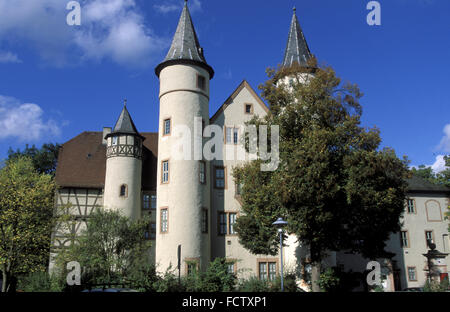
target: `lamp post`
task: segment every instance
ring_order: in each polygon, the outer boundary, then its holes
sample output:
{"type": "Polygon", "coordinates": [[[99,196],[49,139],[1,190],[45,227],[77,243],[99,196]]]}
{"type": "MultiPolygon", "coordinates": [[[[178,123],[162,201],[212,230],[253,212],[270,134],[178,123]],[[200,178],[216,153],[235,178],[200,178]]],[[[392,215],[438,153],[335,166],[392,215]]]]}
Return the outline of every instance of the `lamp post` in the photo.
{"type": "Polygon", "coordinates": [[[283,236],[283,227],[287,225],[289,223],[281,218],[279,218],[274,222],[272,223],[278,230],[280,241],[280,245],[281,265],[281,290],[283,293],[284,289],[283,270],[283,250],[282,246],[283,236]]]}

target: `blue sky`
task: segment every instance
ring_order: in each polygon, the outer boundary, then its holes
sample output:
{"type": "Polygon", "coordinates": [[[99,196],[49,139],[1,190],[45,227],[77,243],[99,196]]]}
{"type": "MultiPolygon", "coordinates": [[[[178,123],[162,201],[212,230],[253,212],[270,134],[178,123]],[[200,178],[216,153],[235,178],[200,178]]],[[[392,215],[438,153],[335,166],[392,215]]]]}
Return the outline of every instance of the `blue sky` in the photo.
{"type": "MultiPolygon", "coordinates": [[[[244,78],[255,88],[266,80],[265,69],[282,61],[292,14],[292,7],[296,7],[299,20],[311,50],[322,64],[330,64],[343,79],[358,84],[365,95],[362,100],[364,127],[378,126],[381,130],[382,146],[394,147],[399,157],[407,155],[413,165],[426,164],[438,169],[442,155],[450,154],[450,103],[448,71],[450,67],[450,0],[381,0],[381,26],[369,26],[366,21],[368,0],[325,0],[235,1],[189,0],[189,5],[195,26],[208,63],[214,68],[216,75],[211,82],[210,116],[214,113],[244,78]]],[[[26,143],[40,145],[45,142],[65,142],[84,131],[101,131],[103,126],[113,126],[121,110],[124,98],[128,99],[128,108],[140,132],[157,132],[158,116],[158,80],[153,70],[167,52],[181,12],[183,0],[79,0],[82,9],[81,26],[68,26],[66,22],[68,0],[0,0],[0,158],[6,158],[8,147],[23,148],[26,143]]]]}

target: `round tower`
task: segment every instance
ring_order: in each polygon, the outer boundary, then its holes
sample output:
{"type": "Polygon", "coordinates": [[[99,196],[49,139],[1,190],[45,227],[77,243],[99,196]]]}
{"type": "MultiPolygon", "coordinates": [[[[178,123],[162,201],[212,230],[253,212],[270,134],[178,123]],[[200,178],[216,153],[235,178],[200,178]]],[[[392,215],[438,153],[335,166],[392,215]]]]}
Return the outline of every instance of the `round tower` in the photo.
{"type": "Polygon", "coordinates": [[[118,211],[123,215],[135,220],[140,218],[141,206],[141,187],[142,165],[142,143],[144,139],[137,131],[125,104],[118,120],[112,132],[105,136],[107,147],[106,158],[107,156],[103,208],[118,211]]]}
{"type": "Polygon", "coordinates": [[[186,2],[184,6],[172,44],[164,61],[156,67],[155,72],[160,81],[160,105],[157,184],[157,217],[156,262],[159,271],[165,271],[170,265],[176,269],[178,262],[178,249],[181,245],[180,268],[181,274],[185,275],[194,270],[205,270],[211,260],[210,243],[210,182],[208,164],[202,157],[194,157],[194,132],[201,136],[202,126],[209,125],[209,82],[215,72],[206,62],[196,34],[186,2]],[[185,157],[180,154],[174,154],[173,147],[179,143],[179,138],[174,129],[181,127],[187,130],[182,134],[190,138],[190,156],[185,157]]]}

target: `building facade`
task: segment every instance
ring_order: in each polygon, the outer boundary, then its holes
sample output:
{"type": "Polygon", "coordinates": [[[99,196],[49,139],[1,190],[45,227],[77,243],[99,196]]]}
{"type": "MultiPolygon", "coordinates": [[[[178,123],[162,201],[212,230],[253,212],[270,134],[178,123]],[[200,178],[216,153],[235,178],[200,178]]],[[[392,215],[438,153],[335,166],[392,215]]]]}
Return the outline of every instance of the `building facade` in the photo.
{"type": "MultiPolygon", "coordinates": [[[[117,210],[134,220],[147,213],[151,216],[152,223],[146,235],[152,241],[151,260],[160,272],[177,266],[179,251],[181,256],[181,274],[187,274],[195,269],[205,270],[209,262],[220,256],[229,260],[229,270],[241,277],[256,276],[261,279],[272,280],[280,273],[280,256],[254,255],[239,244],[234,225],[241,212],[239,189],[232,177],[233,168],[254,157],[244,150],[240,142],[245,122],[256,116],[264,116],[270,110],[246,80],[240,84],[212,117],[209,111],[210,80],[214,78],[214,70],[207,62],[198,40],[188,7],[185,3],[171,46],[166,57],[154,70],[160,81],[160,109],[158,133],[139,132],[125,104],[114,128],[105,127],[102,132],[84,132],[63,145],[60,151],[56,173],[58,188],[55,206],[61,207],[71,204],[70,212],[76,216],[78,221],[69,232],[76,234],[80,233],[90,213],[96,208],[117,210]],[[203,150],[208,134],[203,131],[210,124],[223,133],[220,146],[216,146],[216,159],[207,159],[198,149],[203,150]],[[180,146],[180,137],[188,133],[193,139],[186,145],[180,146]]],[[[295,63],[305,66],[312,56],[294,11],[282,65],[288,67],[295,63]]],[[[291,235],[284,246],[284,265],[287,270],[299,272],[304,269],[308,259],[308,250],[291,235]]],[[[425,235],[434,235],[442,240],[444,220],[438,222],[436,208],[430,208],[429,214],[434,221],[423,229],[425,235]]],[[[57,228],[53,235],[52,256],[70,243],[67,233],[57,228]]],[[[333,251],[324,263],[329,266],[338,266],[346,256],[340,257],[333,251]]],[[[417,268],[417,283],[422,282],[423,278],[416,263],[419,258],[414,256],[405,266],[417,268]]],[[[414,197],[417,205],[436,206],[435,199],[414,197]]],[[[411,242],[416,240],[414,225],[406,228],[411,242]]],[[[443,209],[449,193],[439,195],[438,205],[443,209]]],[[[416,222],[413,216],[406,215],[406,224],[416,222]]],[[[286,77],[281,83],[288,83],[290,77],[286,77]]]]}

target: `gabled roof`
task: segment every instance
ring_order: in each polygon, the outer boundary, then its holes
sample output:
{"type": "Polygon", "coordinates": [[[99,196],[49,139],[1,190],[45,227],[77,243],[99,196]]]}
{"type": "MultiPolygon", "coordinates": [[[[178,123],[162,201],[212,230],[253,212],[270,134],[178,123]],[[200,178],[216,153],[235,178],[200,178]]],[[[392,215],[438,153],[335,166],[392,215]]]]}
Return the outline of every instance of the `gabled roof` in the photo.
{"type": "Polygon", "coordinates": [[[444,193],[450,194],[450,188],[447,187],[443,185],[440,185],[434,184],[418,176],[413,175],[410,179],[407,179],[408,185],[408,191],[411,192],[423,192],[444,193]]]}
{"type": "Polygon", "coordinates": [[[185,4],[169,51],[163,62],[156,67],[155,72],[158,78],[161,71],[165,66],[182,63],[194,64],[205,68],[210,74],[211,79],[214,75],[214,71],[207,63],[205,58],[197,36],[187,4],[185,0],[185,4]]]}
{"type": "Polygon", "coordinates": [[[243,80],[231,95],[227,99],[216,112],[210,119],[210,123],[214,122],[215,119],[225,110],[227,106],[231,104],[238,94],[245,88],[248,90],[255,99],[258,104],[260,104],[263,109],[267,112],[269,112],[269,109],[246,80],[243,80]]]}
{"type": "Polygon", "coordinates": [[[288,67],[292,66],[296,62],[302,66],[306,66],[308,61],[312,56],[296,15],[296,10],[294,7],[294,10],[290,28],[288,40],[283,61],[283,67],[288,67]]]}

